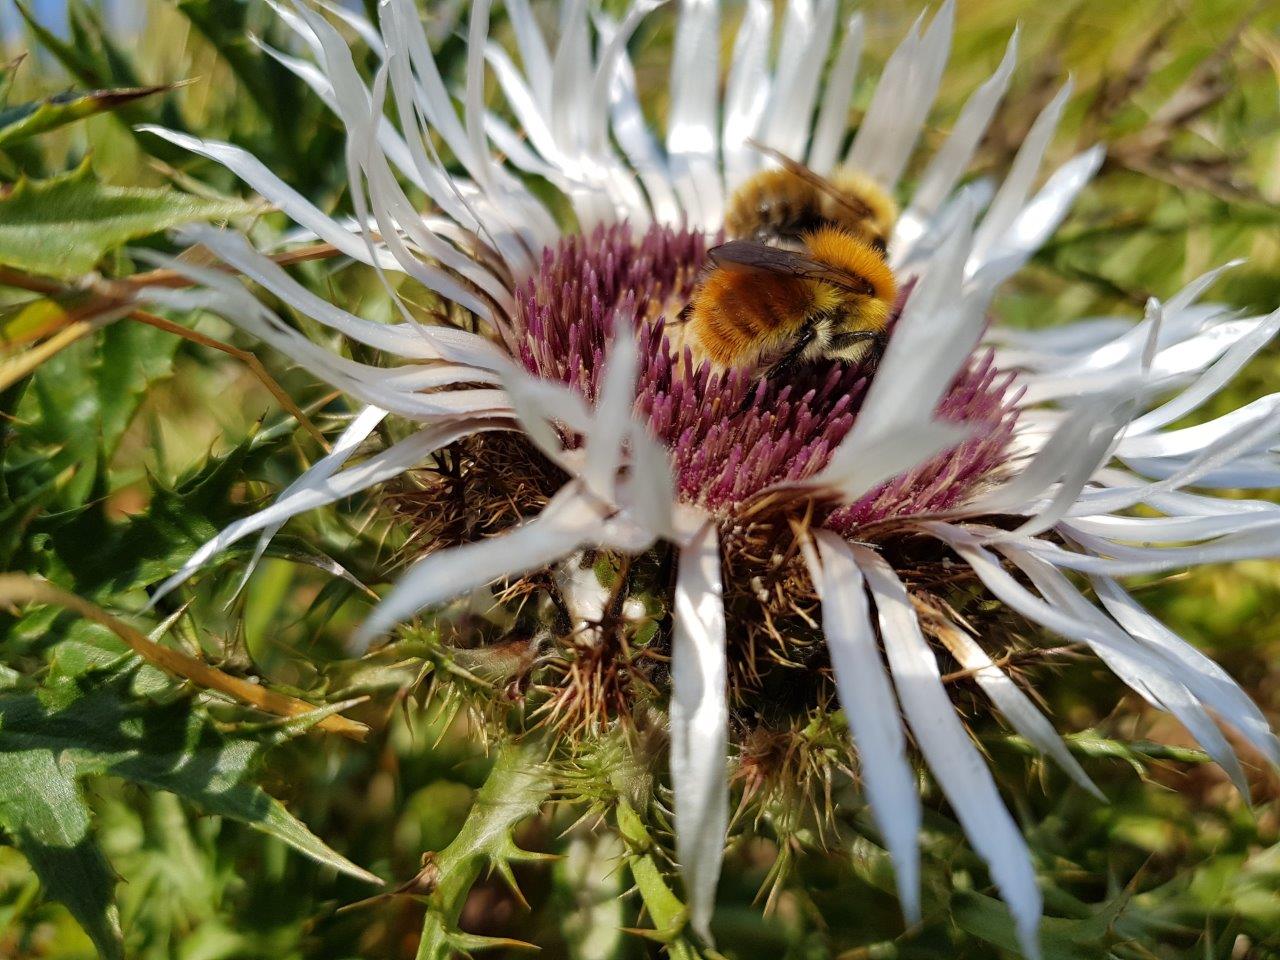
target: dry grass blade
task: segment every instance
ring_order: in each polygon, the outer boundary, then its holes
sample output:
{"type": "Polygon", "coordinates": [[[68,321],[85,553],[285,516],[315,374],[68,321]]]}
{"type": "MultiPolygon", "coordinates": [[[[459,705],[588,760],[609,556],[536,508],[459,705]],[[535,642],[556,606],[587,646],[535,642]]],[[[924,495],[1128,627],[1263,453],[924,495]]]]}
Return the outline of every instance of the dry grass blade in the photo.
{"type": "Polygon", "coordinates": [[[195,343],[220,351],[245,363],[254,375],[272,395],[284,410],[288,413],[328,452],[330,447],[323,434],[264,367],[256,355],[143,310],[133,310],[128,315],[130,319],[155,327],[195,343]]]}
{"type": "MultiPolygon", "coordinates": [[[[0,578],[0,604],[47,603],[63,607],[110,630],[147,662],[169,673],[187,680],[202,688],[217,691],[265,712],[284,717],[296,717],[314,712],[316,705],[284,695],[261,686],[227,674],[193,657],[155,643],[134,628],[113,616],[93,603],[50,584],[23,574],[2,574],[0,578]]],[[[362,741],[368,732],[367,725],[334,714],[321,720],[315,725],[320,729],[362,741]]]]}

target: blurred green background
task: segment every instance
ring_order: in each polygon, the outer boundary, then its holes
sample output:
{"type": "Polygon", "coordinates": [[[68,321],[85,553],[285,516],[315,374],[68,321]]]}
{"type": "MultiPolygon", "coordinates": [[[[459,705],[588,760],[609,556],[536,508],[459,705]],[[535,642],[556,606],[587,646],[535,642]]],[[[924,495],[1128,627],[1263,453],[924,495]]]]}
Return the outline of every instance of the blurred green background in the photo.
{"type": "MultiPolygon", "coordinates": [[[[996,66],[1014,24],[1022,26],[1022,56],[1008,103],[980,155],[977,171],[1004,169],[1036,113],[1069,73],[1077,86],[1054,159],[1101,140],[1110,146],[1106,168],[1063,229],[997,303],[1004,321],[1038,327],[1093,314],[1138,317],[1148,295],[1167,297],[1200,272],[1235,257],[1248,258],[1215,288],[1216,299],[1255,314],[1280,306],[1280,7],[1237,0],[1166,2],[960,0],[956,41],[928,139],[938,141],[970,91],[996,66]]],[[[0,395],[0,568],[38,573],[117,612],[141,609],[144,591],[223,523],[250,510],[318,456],[318,445],[287,416],[244,360],[139,324],[119,322],[58,353],[0,395]]],[[[1172,720],[1152,713],[1093,660],[1067,651],[1021,669],[1112,802],[1102,806],[1012,741],[960,680],[952,686],[1028,833],[1045,883],[1049,958],[1280,958],[1280,778],[1251,760],[1252,810],[1172,720]]],[[[368,607],[362,591],[322,569],[333,561],[374,587],[394,577],[394,546],[404,535],[370,497],[293,521],[240,597],[231,599],[247,553],[235,551],[187,591],[170,627],[178,645],[234,672],[313,697],[373,696],[357,713],[375,727],[364,745],[312,732],[270,749],[255,767],[257,781],[332,848],[397,885],[416,875],[423,851],[443,849],[462,825],[489,764],[477,721],[424,677],[420,660],[344,662],[340,644],[368,607]]],[[[144,119],[247,146],[288,182],[328,209],[346,210],[342,130],[305,87],[249,43],[250,34],[293,48],[269,7],[252,0],[154,0],[141,6],[138,34],[111,32],[90,5],[72,4],[66,25],[48,33],[27,24],[8,37],[6,58],[29,54],[7,73],[9,106],[68,91],[190,81],[183,86],[19,143],[0,144],[0,182],[50,177],[87,160],[99,183],[178,188],[211,198],[242,195],[228,174],[130,129],[144,119]]],[[[338,912],[373,891],[188,796],[146,788],[118,773],[81,780],[96,839],[114,873],[127,956],[155,960],[414,957],[423,915],[414,897],[397,896],[338,912]]],[[[824,850],[813,836],[789,834],[796,866],[767,915],[755,900],[780,849],[770,829],[734,848],[725,872],[716,927],[724,955],[743,958],[990,958],[1012,941],[976,861],[927,782],[925,924],[904,934],[883,852],[864,837],[866,814],[851,797],[840,826],[852,839],[824,850]]],[[[558,862],[516,866],[525,907],[496,875],[479,879],[462,913],[465,930],[535,942],[547,958],[631,958],[658,954],[659,944],[620,928],[647,926],[608,831],[572,826],[583,809],[567,801],[519,828],[522,847],[564,855],[558,862]]],[[[1211,653],[1280,721],[1280,565],[1255,561],[1145,583],[1138,594],[1168,623],[1211,653]]],[[[44,606],[0,621],[0,689],[43,696],[62,683],[99,683],[124,650],[108,632],[44,606]]],[[[0,958],[92,958],[92,945],[65,907],[44,896],[22,853],[0,845],[0,958]]],[[[388,315],[377,283],[363,271],[327,262],[293,269],[313,289],[369,317],[388,315]]],[[[633,45],[640,87],[654,116],[662,115],[672,21],[668,10],[652,15],[633,45]]],[[[283,358],[260,350],[261,363],[326,431],[350,408],[283,358]]],[[[865,64],[881,64],[917,12],[914,4],[863,3],[869,38],[865,64]]],[[[1274,390],[1280,365],[1274,346],[1198,416],[1208,418],[1274,390]]],[[[429,4],[442,70],[459,81],[465,58],[453,3],[429,4]]],[[[185,695],[146,671],[124,677],[124,699],[172,709],[185,695]]],[[[200,719],[221,737],[261,736],[226,705],[200,703],[200,719]]],[[[246,350],[256,345],[208,315],[173,319],[246,350]]],[[[5,320],[37,299],[29,291],[0,287],[5,320]]],[[[287,225],[273,213],[251,223],[255,239],[267,243],[287,225]]],[[[138,268],[116,251],[99,266],[110,276],[138,268]]],[[[854,111],[866,108],[876,70],[864,68],[854,111]]],[[[545,23],[556,23],[556,5],[534,2],[545,23]]],[[[741,6],[726,6],[726,44],[741,6]]],[[[496,10],[494,32],[509,41],[509,26],[496,10]]],[[[319,340],[330,334],[293,318],[319,340]]]]}

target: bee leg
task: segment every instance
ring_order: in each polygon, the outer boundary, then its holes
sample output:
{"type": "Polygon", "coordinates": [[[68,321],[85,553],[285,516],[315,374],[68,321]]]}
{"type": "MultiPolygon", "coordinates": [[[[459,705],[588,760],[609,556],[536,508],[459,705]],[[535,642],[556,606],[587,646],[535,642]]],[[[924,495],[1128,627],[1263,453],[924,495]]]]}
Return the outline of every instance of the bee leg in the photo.
{"type": "MultiPolygon", "coordinates": [[[[815,326],[810,323],[802,327],[795,341],[784,356],[774,363],[765,373],[761,379],[767,381],[783,375],[799,364],[804,353],[816,337],[817,333],[815,326]]],[[[755,389],[749,389],[741,405],[735,415],[739,415],[750,406],[755,396],[755,389]]]]}
{"type": "Polygon", "coordinates": [[[834,358],[840,358],[847,364],[856,364],[861,365],[869,363],[872,371],[877,363],[886,343],[886,338],[882,332],[864,331],[855,331],[838,334],[833,337],[828,349],[828,354],[834,358]],[[869,348],[856,356],[842,357],[844,353],[860,343],[869,343],[869,348]]]}

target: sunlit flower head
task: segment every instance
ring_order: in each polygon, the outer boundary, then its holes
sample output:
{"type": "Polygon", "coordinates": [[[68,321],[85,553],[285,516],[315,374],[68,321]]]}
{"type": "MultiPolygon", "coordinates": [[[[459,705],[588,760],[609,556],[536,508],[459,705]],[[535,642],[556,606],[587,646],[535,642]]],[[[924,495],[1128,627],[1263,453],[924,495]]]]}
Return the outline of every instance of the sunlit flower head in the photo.
{"type": "MultiPolygon", "coordinates": [[[[637,2],[618,23],[585,2],[566,2],[552,43],[525,0],[507,0],[514,50],[490,40],[487,0],[471,5],[464,86],[447,89],[413,0],[381,0],[378,25],[336,8],[328,18],[301,4],[279,8],[311,55],[269,51],[308,82],[344,122],[353,220],[333,220],[243,150],[155,128],[151,132],[223,164],[292,218],[303,234],[377,270],[400,313],[400,323],[374,323],[312,294],[240,236],[201,229],[187,236],[298,312],[401,363],[385,368],[350,359],[304,338],[230,274],[174,261],[200,288],[146,292],[153,302],[216,311],[365,405],[329,453],[264,510],[225,529],[158,592],[163,596],[236,539],[258,533],[260,546],[293,515],[390,482],[389,501],[418,527],[415,559],[353,640],[359,652],[419,612],[489,586],[549,596],[559,616],[535,642],[554,679],[540,679],[543,719],[608,726],[645,690],[667,703],[676,840],[693,929],[707,938],[729,821],[729,776],[776,714],[799,716],[839,697],[873,817],[894,860],[905,915],[918,919],[920,801],[908,755],[909,734],[1011,909],[1024,952],[1036,957],[1041,901],[1026,843],[945,691],[939,659],[967,670],[1012,727],[1097,793],[1047,720],[948,605],[949,583],[974,582],[1013,614],[1089,648],[1152,706],[1175,714],[1243,789],[1241,767],[1217,724],[1226,723],[1274,763],[1280,748],[1261,713],[1223,671],[1146,613],[1118,578],[1280,552],[1280,510],[1264,501],[1218,498],[1205,490],[1280,485],[1278,394],[1192,428],[1170,428],[1213,396],[1277,332],[1280,316],[1242,317],[1200,300],[1216,272],[1148,308],[1144,318],[1061,320],[1035,334],[991,325],[991,300],[1056,228],[1103,158],[1095,147],[1044,173],[1041,164],[1071,90],[1068,82],[1040,113],[1002,180],[965,182],[968,165],[1007,89],[1016,61],[1016,35],[994,75],[972,93],[937,151],[916,150],[948,60],[954,5],[916,22],[889,59],[855,131],[849,128],[864,33],[859,15],[838,24],[836,3],[792,0],[775,32],[773,3],[750,0],[720,64],[721,9],[714,0],[680,1],[664,124],[644,111],[627,43],[659,3],[637,2]],[[780,154],[836,181],[854,170],[900,206],[880,267],[895,279],[883,308],[883,348],[852,359],[807,355],[776,378],[752,364],[717,364],[689,338],[687,306],[708,280],[736,193],[780,154]],[[432,291],[457,326],[438,325],[396,292],[395,273],[432,291]],[[385,417],[414,425],[407,438],[349,465],[385,417]],[[379,64],[370,83],[357,71],[347,36],[370,48],[379,64]],[[599,553],[617,559],[606,590],[587,561],[599,553]],[[483,93],[493,77],[506,102],[491,109],[483,93]]],[[[747,323],[727,307],[713,322],[747,323]]]]}

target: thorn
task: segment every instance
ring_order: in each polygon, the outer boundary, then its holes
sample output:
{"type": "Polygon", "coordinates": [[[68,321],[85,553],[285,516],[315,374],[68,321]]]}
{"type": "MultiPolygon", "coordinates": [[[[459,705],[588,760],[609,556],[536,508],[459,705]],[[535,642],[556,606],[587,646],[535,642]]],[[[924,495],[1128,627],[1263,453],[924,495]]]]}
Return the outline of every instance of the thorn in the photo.
{"type": "Polygon", "coordinates": [[[527,950],[537,952],[542,948],[531,943],[511,938],[482,936],[457,931],[447,934],[449,944],[459,953],[468,955],[473,951],[478,951],[501,948],[527,950]]]}
{"type": "Polygon", "coordinates": [[[509,863],[506,859],[497,859],[492,862],[492,868],[504,881],[512,894],[526,911],[530,911],[531,907],[520,888],[509,863]]]}

